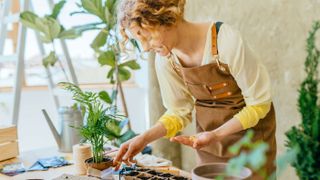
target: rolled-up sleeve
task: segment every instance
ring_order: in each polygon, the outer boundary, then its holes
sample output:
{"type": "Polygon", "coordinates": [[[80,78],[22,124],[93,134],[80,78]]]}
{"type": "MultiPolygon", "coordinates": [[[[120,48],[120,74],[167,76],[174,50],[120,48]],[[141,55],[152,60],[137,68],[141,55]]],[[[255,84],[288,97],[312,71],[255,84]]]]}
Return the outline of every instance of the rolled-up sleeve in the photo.
{"type": "Polygon", "coordinates": [[[175,136],[177,132],[181,131],[185,127],[191,122],[192,118],[192,113],[194,105],[194,101],[192,97],[186,87],[181,78],[173,69],[170,64],[169,59],[160,56],[156,56],[156,62],[155,64],[156,68],[156,72],[159,83],[163,104],[167,111],[160,117],[159,121],[164,125],[167,130],[166,138],[175,136]]]}
{"type": "Polygon", "coordinates": [[[269,75],[266,68],[259,60],[254,54],[253,52],[242,39],[240,33],[226,24],[221,26],[221,30],[218,39],[218,46],[220,57],[222,62],[228,64],[231,73],[238,85],[242,92],[246,105],[235,117],[239,119],[244,129],[252,127],[256,125],[260,119],[264,118],[270,109],[271,103],[271,85],[269,75]]]}

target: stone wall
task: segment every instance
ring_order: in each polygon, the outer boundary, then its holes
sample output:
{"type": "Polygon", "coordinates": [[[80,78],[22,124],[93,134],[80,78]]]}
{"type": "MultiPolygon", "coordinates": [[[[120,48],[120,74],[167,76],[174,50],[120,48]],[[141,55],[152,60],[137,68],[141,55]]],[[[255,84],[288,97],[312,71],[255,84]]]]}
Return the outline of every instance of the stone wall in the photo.
{"type": "MultiPolygon", "coordinates": [[[[320,0],[271,0],[267,1],[257,0],[187,0],[186,14],[186,18],[191,21],[202,21],[219,20],[232,25],[240,30],[244,38],[255,50],[260,59],[266,66],[269,71],[272,81],[273,95],[273,99],[276,110],[277,122],[277,134],[278,154],[283,153],[285,149],[284,144],[286,139],[284,133],[293,125],[297,124],[300,120],[300,116],[297,110],[297,92],[300,82],[304,79],[303,64],[306,56],[305,47],[305,41],[312,24],[313,20],[320,20],[320,0]]],[[[189,157],[194,157],[192,150],[182,147],[182,164],[184,169],[190,170],[195,164],[194,160],[189,157]]],[[[279,179],[297,179],[294,171],[289,169],[279,179]]],[[[186,131],[189,133],[194,129],[190,126],[186,131]]]]}

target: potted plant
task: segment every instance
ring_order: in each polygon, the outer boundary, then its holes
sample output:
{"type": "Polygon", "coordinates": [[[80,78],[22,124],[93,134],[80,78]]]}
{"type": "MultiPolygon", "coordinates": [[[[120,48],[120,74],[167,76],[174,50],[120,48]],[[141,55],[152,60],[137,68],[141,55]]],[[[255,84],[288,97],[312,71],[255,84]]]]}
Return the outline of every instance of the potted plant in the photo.
{"type": "Polygon", "coordinates": [[[299,109],[302,119],[301,123],[297,126],[292,127],[286,134],[288,140],[286,145],[289,150],[296,150],[297,152],[295,157],[291,165],[295,168],[296,172],[300,179],[307,180],[314,180],[319,179],[320,175],[319,166],[320,168],[320,110],[318,86],[319,80],[319,73],[320,51],[319,47],[316,47],[316,34],[320,28],[320,21],[314,22],[314,24],[307,40],[307,45],[306,49],[308,54],[305,63],[305,71],[307,76],[300,86],[299,93],[298,105],[299,109]]]}
{"type": "Polygon", "coordinates": [[[71,83],[64,82],[60,82],[59,86],[66,90],[70,91],[73,95],[73,100],[75,100],[81,107],[86,120],[86,123],[80,127],[74,127],[78,129],[84,140],[90,143],[92,147],[92,152],[93,156],[85,161],[87,165],[94,168],[99,170],[103,170],[109,168],[112,164],[112,158],[104,156],[104,144],[108,141],[112,141],[116,139],[121,137],[120,135],[122,127],[121,123],[124,118],[125,117],[121,115],[110,105],[112,102],[107,92],[103,91],[99,92],[100,93],[92,92],[82,91],[79,87],[71,83]]]}
{"type": "MultiPolygon", "coordinates": [[[[91,44],[92,49],[94,50],[97,56],[98,61],[101,66],[105,66],[108,70],[106,76],[110,83],[114,85],[111,97],[115,106],[117,107],[117,103],[118,91],[122,102],[123,108],[125,116],[129,118],[125,99],[122,87],[122,82],[129,80],[131,77],[131,71],[140,69],[140,66],[135,59],[131,59],[128,53],[128,49],[124,50],[121,45],[121,41],[119,39],[119,33],[116,22],[117,18],[116,9],[118,0],[81,0],[78,6],[80,9],[80,11],[71,13],[72,15],[79,14],[86,14],[91,15],[97,17],[97,22],[81,25],[74,28],[82,32],[89,30],[98,30],[99,32],[91,44]]],[[[136,135],[131,129],[130,121],[128,121],[128,126],[127,137],[130,138],[136,135]]],[[[136,41],[132,39],[130,41],[134,48],[140,51],[136,41]]]]}

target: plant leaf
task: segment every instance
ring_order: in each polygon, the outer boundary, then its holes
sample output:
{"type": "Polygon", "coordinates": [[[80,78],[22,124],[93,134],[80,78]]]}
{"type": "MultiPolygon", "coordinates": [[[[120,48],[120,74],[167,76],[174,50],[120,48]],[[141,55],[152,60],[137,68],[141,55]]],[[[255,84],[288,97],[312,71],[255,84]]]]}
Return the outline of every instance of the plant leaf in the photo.
{"type": "Polygon", "coordinates": [[[259,169],[265,164],[266,160],[266,155],[265,157],[266,152],[268,149],[268,145],[265,143],[259,143],[261,144],[257,144],[255,148],[248,154],[248,160],[247,160],[249,165],[253,170],[257,170],[259,169]]]}
{"type": "Polygon", "coordinates": [[[109,95],[106,91],[102,91],[100,92],[99,93],[99,98],[108,104],[111,104],[112,102],[112,101],[109,95]]]}
{"type": "Polygon", "coordinates": [[[106,43],[107,38],[108,34],[108,30],[106,29],[102,29],[95,38],[91,44],[91,47],[96,51],[101,47],[105,45],[106,43]]]}
{"type": "Polygon", "coordinates": [[[53,9],[52,14],[50,16],[51,18],[56,19],[57,19],[58,15],[60,14],[61,10],[65,4],[66,2],[66,0],[63,0],[58,3],[56,4],[55,5],[53,9]]]}
{"type": "Polygon", "coordinates": [[[231,175],[239,175],[239,174],[243,168],[244,167],[245,167],[247,160],[246,162],[247,158],[247,154],[242,152],[240,155],[229,160],[227,166],[226,171],[226,175],[230,176],[231,175]]]}
{"type": "Polygon", "coordinates": [[[108,66],[114,67],[115,65],[115,55],[113,51],[107,51],[105,52],[99,55],[101,56],[98,57],[98,61],[101,66],[106,65],[110,65],[108,66]]]}
{"type": "Polygon", "coordinates": [[[52,41],[56,38],[57,38],[61,30],[61,26],[58,22],[58,21],[50,17],[47,17],[43,18],[36,18],[35,22],[38,29],[43,33],[44,39],[52,41]]]}
{"type": "Polygon", "coordinates": [[[125,67],[126,66],[133,70],[136,70],[141,68],[139,64],[138,64],[136,60],[130,60],[126,62],[121,64],[122,65],[118,65],[121,66],[125,67]]]}
{"type": "Polygon", "coordinates": [[[56,62],[58,60],[54,51],[51,51],[49,55],[48,56],[44,58],[42,64],[43,62],[44,67],[48,68],[50,66],[54,66],[54,65],[56,62]]]}
{"type": "Polygon", "coordinates": [[[105,7],[104,17],[106,22],[109,23],[111,21],[112,17],[112,16],[108,8],[109,7],[105,7]]]}
{"type": "Polygon", "coordinates": [[[104,20],[104,9],[103,9],[101,0],[81,0],[82,6],[85,10],[92,14],[96,15],[97,16],[102,20],[104,20]]]}
{"type": "Polygon", "coordinates": [[[29,28],[31,28],[35,30],[39,30],[36,24],[36,20],[38,17],[37,15],[32,12],[28,11],[25,11],[21,13],[20,16],[20,20],[22,24],[29,28]]]}
{"type": "Polygon", "coordinates": [[[118,73],[119,77],[120,82],[121,81],[125,81],[130,79],[131,75],[130,71],[125,68],[121,67],[120,66],[118,70],[119,75],[118,73]]]}
{"type": "Polygon", "coordinates": [[[108,73],[107,76],[107,78],[111,79],[110,78],[112,77],[115,70],[114,68],[111,68],[108,73]]]}
{"type": "Polygon", "coordinates": [[[61,31],[58,36],[59,39],[74,39],[80,36],[81,34],[81,32],[76,29],[72,28],[73,29],[65,30],[61,31]]]}
{"type": "Polygon", "coordinates": [[[116,0],[107,0],[106,3],[105,7],[106,6],[108,8],[111,13],[113,13],[114,8],[116,0]]]}

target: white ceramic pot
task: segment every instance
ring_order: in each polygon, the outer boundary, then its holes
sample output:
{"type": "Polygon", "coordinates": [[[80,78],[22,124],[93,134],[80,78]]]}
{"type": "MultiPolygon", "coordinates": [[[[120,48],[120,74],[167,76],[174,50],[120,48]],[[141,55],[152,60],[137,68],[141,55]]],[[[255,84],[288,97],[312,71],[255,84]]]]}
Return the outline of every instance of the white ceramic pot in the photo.
{"type": "MultiPolygon", "coordinates": [[[[227,163],[207,163],[209,164],[205,164],[195,167],[192,171],[192,180],[212,180],[216,178],[218,176],[223,174],[221,173],[224,173],[227,166],[227,163]]],[[[225,177],[224,180],[250,180],[252,175],[252,171],[250,169],[246,168],[244,168],[240,173],[239,175],[230,177],[225,177]]]]}

